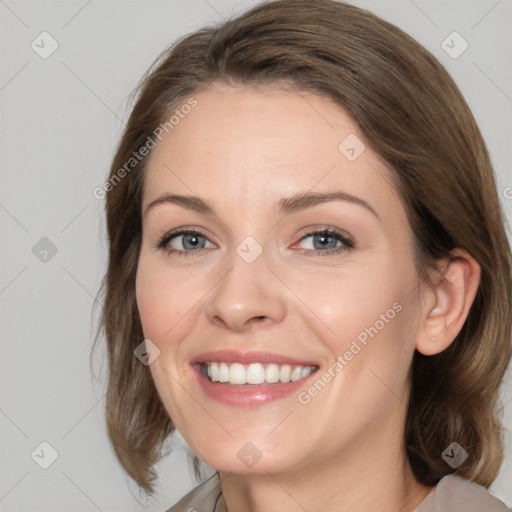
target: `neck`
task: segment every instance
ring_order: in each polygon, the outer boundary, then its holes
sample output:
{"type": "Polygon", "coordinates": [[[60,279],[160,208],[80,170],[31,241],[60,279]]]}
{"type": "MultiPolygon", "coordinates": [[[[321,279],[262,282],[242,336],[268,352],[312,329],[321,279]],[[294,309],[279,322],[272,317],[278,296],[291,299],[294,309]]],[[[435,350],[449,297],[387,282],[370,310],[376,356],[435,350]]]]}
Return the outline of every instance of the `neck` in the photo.
{"type": "Polygon", "coordinates": [[[271,512],[284,510],[291,512],[317,511],[328,512],[372,512],[376,510],[388,511],[413,512],[433,488],[419,483],[415,478],[409,465],[403,447],[403,431],[391,422],[387,427],[381,424],[379,429],[373,431],[334,454],[327,461],[325,457],[310,463],[305,463],[288,472],[269,472],[249,474],[241,474],[219,471],[222,484],[222,490],[227,512],[237,512],[241,510],[249,512],[271,512]]]}

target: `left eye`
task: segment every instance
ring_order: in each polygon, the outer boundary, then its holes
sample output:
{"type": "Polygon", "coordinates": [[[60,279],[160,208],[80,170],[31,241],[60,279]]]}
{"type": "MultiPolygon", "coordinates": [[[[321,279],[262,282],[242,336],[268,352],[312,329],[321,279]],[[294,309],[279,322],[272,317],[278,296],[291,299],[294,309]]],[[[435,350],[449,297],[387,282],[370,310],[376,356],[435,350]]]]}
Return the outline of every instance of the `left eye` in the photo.
{"type": "Polygon", "coordinates": [[[352,249],[354,245],[353,241],[339,232],[326,229],[313,231],[302,237],[299,243],[311,237],[312,248],[303,251],[305,254],[313,252],[319,256],[336,254],[340,252],[352,249]],[[338,242],[342,243],[337,246],[338,242]],[[324,250],[326,249],[332,249],[330,250],[324,250]]]}
{"type": "Polygon", "coordinates": [[[337,243],[344,241],[337,235],[325,231],[321,232],[317,232],[307,235],[300,240],[303,241],[311,237],[312,245],[313,245],[312,250],[329,249],[333,249],[337,248],[337,243]]]}

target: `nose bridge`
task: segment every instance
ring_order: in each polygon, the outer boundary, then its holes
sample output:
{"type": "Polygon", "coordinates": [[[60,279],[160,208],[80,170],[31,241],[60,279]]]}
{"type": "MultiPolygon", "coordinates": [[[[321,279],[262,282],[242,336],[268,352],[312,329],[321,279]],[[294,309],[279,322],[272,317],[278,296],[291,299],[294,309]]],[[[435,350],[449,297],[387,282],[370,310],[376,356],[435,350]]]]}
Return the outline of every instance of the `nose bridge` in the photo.
{"type": "Polygon", "coordinates": [[[234,330],[242,330],[250,324],[252,319],[280,320],[284,314],[285,308],[283,295],[278,282],[267,267],[270,262],[267,253],[259,242],[252,236],[247,236],[233,249],[228,258],[227,269],[223,276],[208,296],[206,308],[206,313],[210,321],[220,322],[234,330]]]}

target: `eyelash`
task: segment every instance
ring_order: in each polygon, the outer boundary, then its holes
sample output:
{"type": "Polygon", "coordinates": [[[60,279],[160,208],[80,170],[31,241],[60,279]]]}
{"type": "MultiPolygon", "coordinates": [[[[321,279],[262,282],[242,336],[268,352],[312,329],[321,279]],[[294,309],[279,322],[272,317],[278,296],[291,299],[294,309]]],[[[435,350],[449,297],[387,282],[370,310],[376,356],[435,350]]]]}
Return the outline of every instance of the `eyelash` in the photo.
{"type": "MultiPolygon", "coordinates": [[[[298,252],[304,255],[308,255],[312,252],[319,256],[330,256],[354,249],[354,242],[339,231],[332,228],[322,228],[324,229],[315,230],[305,233],[298,242],[299,243],[310,236],[317,234],[322,234],[331,238],[335,238],[343,243],[342,246],[330,251],[307,250],[299,250],[298,252]]],[[[182,257],[195,256],[200,249],[186,251],[182,251],[177,249],[168,249],[166,248],[170,241],[175,238],[182,235],[199,235],[207,239],[205,233],[195,229],[182,229],[175,232],[166,233],[153,247],[157,250],[166,251],[168,255],[174,254],[178,257],[182,257]]]]}

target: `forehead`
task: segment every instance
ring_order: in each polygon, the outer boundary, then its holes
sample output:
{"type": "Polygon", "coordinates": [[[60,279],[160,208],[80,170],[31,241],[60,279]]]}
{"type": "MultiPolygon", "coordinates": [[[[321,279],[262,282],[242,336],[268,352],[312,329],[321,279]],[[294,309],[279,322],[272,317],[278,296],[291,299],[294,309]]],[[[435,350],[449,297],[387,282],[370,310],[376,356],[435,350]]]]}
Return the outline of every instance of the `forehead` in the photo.
{"type": "Polygon", "coordinates": [[[341,190],[371,201],[376,194],[382,209],[399,208],[397,196],[390,183],[390,172],[365,143],[358,126],[341,107],[328,98],[311,92],[286,90],[276,87],[229,86],[217,84],[193,95],[198,104],[181,118],[153,149],[146,171],[144,194],[145,205],[164,191],[210,198],[213,204],[227,201],[234,209],[262,207],[265,203],[275,204],[281,198],[303,190],[326,191],[341,190]]]}

